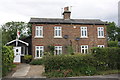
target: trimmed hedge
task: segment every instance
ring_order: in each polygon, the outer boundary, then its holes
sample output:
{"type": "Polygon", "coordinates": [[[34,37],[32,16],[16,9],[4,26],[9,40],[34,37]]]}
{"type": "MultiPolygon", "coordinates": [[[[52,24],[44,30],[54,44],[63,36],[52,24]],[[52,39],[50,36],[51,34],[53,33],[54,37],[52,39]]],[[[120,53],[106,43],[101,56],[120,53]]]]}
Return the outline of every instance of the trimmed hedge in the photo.
{"type": "Polygon", "coordinates": [[[111,48],[107,47],[109,48],[93,48],[92,50],[92,54],[96,59],[97,63],[96,67],[99,69],[97,70],[101,69],[99,70],[104,70],[113,69],[111,70],[116,69],[120,69],[120,64],[119,60],[120,56],[120,48],[114,48],[116,47],[111,48]]]}
{"type": "Polygon", "coordinates": [[[13,67],[14,54],[13,49],[11,46],[3,46],[2,49],[2,76],[5,76],[10,70],[11,72],[11,70],[13,67]]]}
{"type": "Polygon", "coordinates": [[[44,61],[43,59],[35,59],[31,61],[30,64],[33,65],[42,65],[44,61]]]}
{"type": "Polygon", "coordinates": [[[87,75],[94,75],[96,72],[96,68],[94,66],[95,60],[94,62],[94,57],[91,55],[90,54],[84,55],[80,54],[82,55],[66,55],[52,56],[44,58],[45,60],[44,64],[45,66],[45,72],[49,72],[58,70],[62,71],[63,70],[71,70],[75,73],[79,73],[77,74],[81,73],[87,75]]]}
{"type": "Polygon", "coordinates": [[[44,57],[44,63],[46,76],[51,77],[68,77],[73,76],[88,75],[90,75],[88,76],[93,75],[97,73],[97,71],[113,70],[120,69],[120,64],[119,60],[120,56],[120,48],[94,48],[91,50],[91,54],[83,54],[67,55],[62,55],[52,56],[48,56],[44,57]]]}
{"type": "Polygon", "coordinates": [[[118,47],[118,41],[108,41],[108,47],[118,47]]]}

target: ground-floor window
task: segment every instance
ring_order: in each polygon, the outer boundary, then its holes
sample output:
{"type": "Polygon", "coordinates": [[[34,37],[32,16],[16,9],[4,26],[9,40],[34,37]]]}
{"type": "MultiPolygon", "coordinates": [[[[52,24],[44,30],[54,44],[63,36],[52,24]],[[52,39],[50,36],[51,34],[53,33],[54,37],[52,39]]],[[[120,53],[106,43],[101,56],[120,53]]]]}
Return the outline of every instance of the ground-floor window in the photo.
{"type": "Polygon", "coordinates": [[[62,54],[62,46],[55,46],[55,53],[53,54],[58,55],[62,54]]]}
{"type": "Polygon", "coordinates": [[[104,45],[97,45],[99,46],[97,47],[104,48],[104,45]]]}
{"type": "Polygon", "coordinates": [[[81,53],[85,53],[84,54],[88,53],[88,45],[81,45],[81,53]]]}
{"type": "Polygon", "coordinates": [[[44,46],[35,46],[35,58],[42,58],[44,50],[44,46]]]}

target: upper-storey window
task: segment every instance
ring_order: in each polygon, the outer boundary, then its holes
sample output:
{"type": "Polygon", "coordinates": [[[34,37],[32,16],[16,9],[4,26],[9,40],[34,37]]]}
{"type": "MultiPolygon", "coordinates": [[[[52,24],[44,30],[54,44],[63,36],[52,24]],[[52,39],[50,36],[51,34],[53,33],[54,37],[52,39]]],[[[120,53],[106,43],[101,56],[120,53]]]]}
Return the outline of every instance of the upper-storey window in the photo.
{"type": "Polygon", "coordinates": [[[98,30],[98,38],[104,38],[104,27],[99,27],[97,28],[98,30]]]}
{"type": "Polygon", "coordinates": [[[35,37],[41,38],[42,36],[43,38],[43,26],[36,26],[35,29],[35,37]]]}
{"type": "Polygon", "coordinates": [[[81,27],[81,38],[87,38],[87,27],[81,27]]]}
{"type": "Polygon", "coordinates": [[[54,27],[54,38],[62,38],[62,27],[54,27]]]}

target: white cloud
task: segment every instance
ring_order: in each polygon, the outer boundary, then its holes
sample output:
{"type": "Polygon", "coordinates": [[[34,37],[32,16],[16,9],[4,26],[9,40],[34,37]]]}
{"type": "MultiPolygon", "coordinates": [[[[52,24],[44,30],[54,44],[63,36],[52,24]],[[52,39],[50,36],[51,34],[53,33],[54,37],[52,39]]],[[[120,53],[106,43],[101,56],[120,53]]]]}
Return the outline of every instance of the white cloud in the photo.
{"type": "Polygon", "coordinates": [[[109,21],[115,21],[117,24],[117,11],[118,1],[120,0],[1,0],[0,5],[0,25],[9,21],[24,21],[28,22],[30,19],[30,17],[34,17],[47,18],[62,18],[61,11],[62,11],[61,9],[65,6],[72,6],[72,18],[90,18],[94,19],[98,18],[102,20],[109,21]]]}

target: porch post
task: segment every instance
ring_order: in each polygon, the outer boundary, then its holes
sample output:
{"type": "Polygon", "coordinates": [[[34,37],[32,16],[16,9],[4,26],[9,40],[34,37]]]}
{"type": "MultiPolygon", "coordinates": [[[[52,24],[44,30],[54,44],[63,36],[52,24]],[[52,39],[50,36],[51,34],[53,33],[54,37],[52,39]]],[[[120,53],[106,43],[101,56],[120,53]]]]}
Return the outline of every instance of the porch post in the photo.
{"type": "Polygon", "coordinates": [[[18,39],[16,37],[16,48],[18,45],[18,39]]]}
{"type": "Polygon", "coordinates": [[[28,46],[26,47],[27,51],[27,56],[28,54],[28,46]]]}

